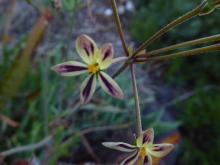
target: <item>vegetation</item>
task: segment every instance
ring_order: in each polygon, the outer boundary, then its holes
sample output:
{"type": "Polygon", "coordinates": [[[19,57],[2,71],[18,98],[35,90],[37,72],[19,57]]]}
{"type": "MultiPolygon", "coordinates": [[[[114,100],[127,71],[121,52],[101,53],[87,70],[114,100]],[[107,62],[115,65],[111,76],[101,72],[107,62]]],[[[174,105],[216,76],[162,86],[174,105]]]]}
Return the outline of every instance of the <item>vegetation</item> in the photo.
{"type": "MultiPolygon", "coordinates": [[[[187,58],[178,59],[170,62],[166,65],[164,78],[170,86],[178,89],[183,90],[187,93],[191,93],[190,97],[182,103],[182,101],[178,103],[177,107],[182,110],[182,115],[178,115],[178,119],[183,123],[181,130],[183,137],[182,153],[179,157],[177,164],[193,164],[214,165],[218,164],[219,158],[214,156],[220,154],[218,140],[214,138],[218,136],[216,131],[220,129],[220,125],[218,123],[219,118],[218,114],[219,106],[218,100],[220,99],[219,90],[220,77],[219,72],[220,68],[219,61],[219,53],[216,54],[187,58]],[[214,150],[212,146],[216,146],[214,150]]],[[[135,15],[136,18],[131,27],[131,34],[141,42],[146,38],[139,34],[144,34],[149,36],[162,26],[166,22],[173,19],[178,15],[186,11],[197,3],[197,0],[191,1],[184,1],[184,5],[181,0],[172,0],[166,3],[162,0],[155,0],[154,2],[150,1],[137,1],[137,6],[140,12],[135,15]],[[171,8],[172,6],[172,10],[168,10],[171,8]]],[[[212,15],[210,16],[199,18],[189,22],[175,29],[158,41],[157,46],[156,43],[154,49],[159,47],[168,45],[169,42],[178,43],[202,36],[206,36],[218,33],[218,26],[219,22],[217,20],[219,12],[210,14],[212,15]]]]}
{"type": "MultiPolygon", "coordinates": [[[[218,121],[220,117],[218,110],[220,106],[218,101],[220,97],[219,90],[220,77],[218,73],[220,69],[218,53],[209,54],[220,50],[217,38],[207,50],[204,42],[201,46],[208,55],[181,59],[171,60],[175,57],[187,56],[187,51],[194,49],[198,45],[190,45],[188,49],[179,47],[172,53],[163,52],[159,48],[181,42],[214,35],[219,33],[218,22],[218,12],[213,12],[208,15],[191,20],[175,28],[176,24],[158,37],[153,34],[168,23],[196,7],[202,2],[198,0],[171,0],[167,2],[161,0],[135,1],[136,8],[129,31],[137,46],[142,43],[137,49],[132,50],[128,47],[124,36],[125,30],[120,25],[120,20],[114,0],[110,1],[112,6],[114,19],[122,46],[120,50],[116,48],[116,54],[124,50],[124,65],[115,64],[109,71],[112,76],[122,88],[125,98],[121,101],[109,96],[101,90],[97,91],[88,104],[81,105],[79,101],[79,90],[86,75],[81,75],[76,78],[65,78],[57,75],[51,71],[51,67],[68,60],[78,60],[78,55],[73,44],[74,40],[79,34],[83,22],[92,26],[89,31],[95,32],[94,36],[101,41],[106,39],[100,38],[100,30],[95,30],[93,15],[91,9],[100,2],[88,3],[78,0],[66,0],[62,2],[58,0],[46,0],[38,1],[26,0],[19,2],[14,1],[5,4],[5,9],[0,9],[0,33],[1,41],[0,46],[1,50],[0,61],[0,163],[11,164],[30,160],[52,165],[59,163],[78,163],[94,162],[98,164],[117,162],[122,156],[105,149],[100,143],[107,141],[120,141],[128,142],[135,146],[134,141],[149,134],[142,132],[146,130],[153,137],[152,127],[155,131],[155,140],[161,139],[163,142],[177,144],[182,137],[183,143],[180,148],[175,150],[178,156],[172,154],[171,161],[165,159],[165,164],[189,164],[216,165],[219,160],[220,148],[218,131],[220,126],[218,121]],[[146,65],[153,69],[155,59],[159,63],[164,60],[170,60],[161,70],[164,74],[159,78],[152,79],[153,83],[159,80],[166,82],[171,89],[167,94],[173,93],[177,90],[189,93],[189,97],[178,102],[172,109],[179,109],[174,114],[165,106],[157,100],[153,87],[146,87],[147,76],[142,76],[148,72],[146,65]],[[26,6],[30,11],[15,14],[16,3],[26,6]],[[19,23],[13,24],[15,18],[21,18],[19,23]],[[131,73],[125,69],[130,67],[131,73]],[[152,52],[151,50],[159,51],[159,53],[152,52]],[[169,134],[172,130],[175,134],[169,134]],[[178,52],[183,54],[174,54],[178,52]],[[164,139],[165,135],[169,137],[164,139]],[[90,20],[86,20],[87,16],[90,20]]],[[[144,159],[148,153],[142,152],[143,142],[141,142],[141,146],[134,151],[142,154],[144,159]]],[[[154,164],[159,164],[161,160],[153,158],[154,164]]],[[[196,16],[203,10],[204,3],[198,10],[196,16]]],[[[102,26],[110,19],[105,17],[102,26]]],[[[119,36],[111,36],[115,42],[119,36]]],[[[107,147],[112,148],[111,144],[105,143],[107,147]]],[[[200,49],[198,54],[205,54],[200,49]]],[[[211,1],[204,1],[206,5],[211,1]]],[[[191,17],[181,22],[182,23],[191,18],[191,17]]],[[[108,26],[112,27],[114,22],[108,26]]],[[[99,13],[97,18],[101,18],[99,13]]]]}

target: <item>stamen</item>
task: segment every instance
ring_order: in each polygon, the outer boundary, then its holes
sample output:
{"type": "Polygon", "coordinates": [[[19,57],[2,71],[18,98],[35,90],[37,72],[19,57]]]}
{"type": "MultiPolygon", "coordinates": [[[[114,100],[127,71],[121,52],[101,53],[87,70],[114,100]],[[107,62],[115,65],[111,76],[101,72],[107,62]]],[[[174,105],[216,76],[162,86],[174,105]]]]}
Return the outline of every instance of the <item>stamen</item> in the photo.
{"type": "Polygon", "coordinates": [[[88,68],[88,72],[94,74],[95,74],[100,71],[100,68],[98,63],[94,63],[96,64],[89,65],[88,68]]]}

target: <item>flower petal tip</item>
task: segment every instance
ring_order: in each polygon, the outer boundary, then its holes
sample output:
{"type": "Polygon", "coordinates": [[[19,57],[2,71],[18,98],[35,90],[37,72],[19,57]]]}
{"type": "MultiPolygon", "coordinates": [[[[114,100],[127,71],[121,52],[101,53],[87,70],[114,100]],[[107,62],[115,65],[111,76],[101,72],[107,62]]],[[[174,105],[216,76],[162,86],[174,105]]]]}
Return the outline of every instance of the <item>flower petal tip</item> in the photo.
{"type": "Polygon", "coordinates": [[[91,97],[90,99],[86,99],[81,96],[80,99],[80,105],[84,105],[88,104],[91,100],[91,97]]]}
{"type": "Polygon", "coordinates": [[[76,49],[79,55],[83,60],[85,63],[90,64],[94,61],[93,60],[94,56],[97,51],[97,46],[93,39],[88,36],[88,35],[83,34],[79,36],[78,36],[76,40],[76,49]]]}
{"type": "Polygon", "coordinates": [[[75,76],[80,75],[87,72],[87,66],[82,63],[75,61],[69,61],[67,62],[61,63],[51,67],[51,71],[52,70],[59,74],[63,76],[75,76]]]}
{"type": "Polygon", "coordinates": [[[160,158],[166,156],[172,151],[173,151],[174,147],[174,145],[169,143],[164,143],[160,144],[154,144],[153,147],[150,152],[153,156],[160,158]]]}
{"type": "Polygon", "coordinates": [[[52,66],[50,69],[55,72],[58,73],[60,73],[59,69],[60,71],[59,66],[60,65],[54,65],[56,66],[52,66]]]}
{"type": "Polygon", "coordinates": [[[174,144],[170,144],[171,152],[174,148],[175,150],[175,145],[174,144]]]}
{"type": "Polygon", "coordinates": [[[102,144],[104,147],[108,147],[108,142],[102,142],[102,144]]]}
{"type": "Polygon", "coordinates": [[[100,84],[103,90],[110,95],[118,99],[121,99],[121,101],[124,97],[123,93],[121,89],[117,83],[107,74],[103,72],[101,72],[98,77],[100,84]]]}
{"type": "Polygon", "coordinates": [[[122,92],[120,95],[116,96],[119,100],[124,100],[124,94],[122,92]]]}
{"type": "Polygon", "coordinates": [[[84,105],[88,103],[84,101],[86,100],[83,100],[81,97],[80,100],[80,105],[84,105]]]}
{"type": "Polygon", "coordinates": [[[147,129],[145,132],[147,132],[147,131],[153,134],[154,134],[154,129],[152,128],[147,129]]]}

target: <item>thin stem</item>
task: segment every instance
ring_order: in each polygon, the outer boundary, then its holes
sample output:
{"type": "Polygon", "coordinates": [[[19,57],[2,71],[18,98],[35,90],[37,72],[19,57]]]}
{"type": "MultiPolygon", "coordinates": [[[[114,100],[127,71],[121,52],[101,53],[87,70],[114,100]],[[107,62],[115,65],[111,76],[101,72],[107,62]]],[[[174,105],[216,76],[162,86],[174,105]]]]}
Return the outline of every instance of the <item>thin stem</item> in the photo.
{"type": "Polygon", "coordinates": [[[121,23],[117,8],[117,4],[116,4],[115,0],[111,0],[111,4],[113,12],[116,25],[118,33],[120,37],[124,51],[127,56],[129,56],[129,54],[125,39],[124,34],[123,32],[121,23]]]}
{"type": "Polygon", "coordinates": [[[201,54],[215,52],[219,52],[220,50],[220,44],[216,44],[214,45],[208,46],[200,48],[193,49],[188,51],[184,51],[176,53],[175,53],[168,55],[153,57],[146,57],[146,56],[142,58],[142,57],[137,58],[135,61],[136,62],[142,62],[156,60],[168,60],[179,57],[191,56],[201,54]]]}
{"type": "Polygon", "coordinates": [[[130,64],[130,62],[128,61],[124,63],[112,76],[114,78],[115,78],[121,74],[130,64]]]}
{"type": "MultiPolygon", "coordinates": [[[[34,144],[23,146],[18,147],[14,148],[1,152],[0,153],[0,158],[3,157],[5,157],[19,153],[34,151],[35,150],[43,147],[51,143],[53,139],[54,135],[50,135],[41,141],[35,144],[34,144]]],[[[125,124],[114,126],[104,126],[88,128],[81,131],[80,132],[74,131],[72,134],[76,136],[77,135],[85,135],[94,132],[98,132],[112,130],[125,129],[131,126],[131,123],[125,123],[125,124]]],[[[71,140],[72,140],[72,135],[71,137],[66,141],[71,140]]],[[[65,141],[64,143],[66,143],[65,141]]]]}
{"type": "Polygon", "coordinates": [[[147,52],[148,56],[156,55],[160,55],[159,54],[174,50],[180,48],[190,46],[194,46],[202,44],[204,44],[212,42],[220,41],[220,34],[216,35],[211,36],[198,39],[194,40],[181,43],[173,45],[163,48],[148,52],[148,54],[147,52]]]}
{"type": "Polygon", "coordinates": [[[194,9],[190,11],[184,15],[180,17],[173,21],[156,33],[140,46],[133,54],[133,56],[137,55],[140,51],[145,49],[155,41],[162,36],[175,27],[191,19],[196,16],[198,16],[201,11],[206,3],[206,0],[204,1],[194,9]]]}
{"type": "Polygon", "coordinates": [[[15,121],[8,117],[2,114],[0,114],[0,121],[1,121],[12,127],[16,128],[19,127],[19,124],[15,121]]]}
{"type": "Polygon", "coordinates": [[[134,64],[131,64],[130,66],[132,81],[133,90],[135,101],[135,110],[136,114],[137,130],[137,135],[140,136],[142,132],[142,126],[141,117],[141,113],[139,99],[137,85],[135,71],[134,64]]]}
{"type": "Polygon", "coordinates": [[[33,151],[37,149],[41,148],[49,144],[52,140],[53,136],[51,136],[51,135],[47,137],[41,141],[35,144],[27,145],[28,146],[23,146],[7,150],[8,151],[4,151],[0,153],[0,156],[5,157],[18,153],[24,152],[28,152],[33,151]]]}
{"type": "MultiPolygon", "coordinates": [[[[42,87],[43,88],[42,95],[42,102],[43,106],[42,104],[43,113],[44,129],[45,136],[47,136],[49,131],[49,119],[48,115],[49,109],[49,100],[48,96],[49,90],[48,92],[49,84],[49,80],[48,75],[49,77],[48,69],[44,69],[46,70],[43,70],[42,87]]],[[[46,55],[45,59],[43,63],[43,65],[46,67],[44,68],[49,68],[49,59],[47,58],[50,58],[46,55]]]]}

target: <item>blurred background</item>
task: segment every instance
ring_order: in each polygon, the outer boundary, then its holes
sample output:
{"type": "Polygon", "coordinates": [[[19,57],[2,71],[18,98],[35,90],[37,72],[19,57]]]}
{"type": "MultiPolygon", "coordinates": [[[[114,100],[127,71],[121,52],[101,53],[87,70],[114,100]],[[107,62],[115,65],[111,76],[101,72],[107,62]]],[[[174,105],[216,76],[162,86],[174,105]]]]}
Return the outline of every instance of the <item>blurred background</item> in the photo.
{"type": "MultiPolygon", "coordinates": [[[[50,66],[69,60],[80,60],[76,53],[74,43],[77,36],[81,34],[87,34],[96,40],[99,46],[107,42],[113,42],[115,49],[115,56],[124,56],[121,44],[116,32],[109,1],[91,0],[63,0],[54,2],[50,0],[0,0],[0,156],[2,152],[7,156],[0,158],[0,164],[13,164],[18,165],[31,164],[35,165],[42,164],[54,165],[85,164],[116,164],[126,156],[122,153],[106,149],[100,143],[104,141],[123,141],[133,143],[135,128],[134,105],[128,69],[116,79],[125,94],[125,101],[119,101],[108,96],[101,91],[97,92],[89,105],[79,107],[78,103],[79,93],[79,88],[84,77],[70,78],[60,77],[50,70],[50,66]]],[[[218,165],[220,160],[220,86],[220,67],[219,62],[220,58],[219,54],[209,54],[201,56],[177,59],[169,62],[153,62],[137,65],[137,78],[140,94],[142,114],[142,121],[144,129],[154,127],[156,136],[154,140],[158,143],[163,142],[175,143],[176,147],[174,152],[162,160],[154,160],[154,165],[184,165],[189,164],[218,165]]],[[[129,45],[136,47],[157,31],[168,23],[196,6],[201,0],[171,0],[167,1],[161,0],[118,0],[119,10],[129,45]]],[[[150,49],[154,49],[178,43],[219,33],[219,10],[212,14],[204,17],[195,18],[170,32],[155,43],[150,49]]],[[[114,65],[108,72],[112,75],[121,65],[114,65]]]]}

